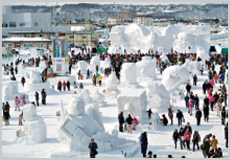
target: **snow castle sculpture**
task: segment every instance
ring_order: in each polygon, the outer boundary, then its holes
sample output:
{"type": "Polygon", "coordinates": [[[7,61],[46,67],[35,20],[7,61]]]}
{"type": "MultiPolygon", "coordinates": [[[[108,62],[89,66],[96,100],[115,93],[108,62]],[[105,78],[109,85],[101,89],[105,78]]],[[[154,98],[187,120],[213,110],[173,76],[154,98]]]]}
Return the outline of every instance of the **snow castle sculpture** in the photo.
{"type": "Polygon", "coordinates": [[[61,141],[65,140],[68,137],[70,140],[69,144],[70,148],[70,150],[75,151],[88,151],[88,146],[90,142],[90,140],[92,137],[97,144],[99,153],[100,152],[114,149],[116,148],[123,145],[135,144],[137,142],[133,141],[130,141],[123,138],[118,138],[117,136],[117,132],[115,131],[112,132],[112,135],[108,133],[105,132],[104,128],[99,112],[90,106],[85,106],[84,102],[81,98],[77,97],[73,97],[70,101],[68,107],[68,115],[62,123],[60,127],[61,136],[58,139],[61,141]]]}
{"type": "Polygon", "coordinates": [[[97,101],[99,105],[103,105],[106,104],[105,100],[105,96],[102,94],[98,92],[98,90],[96,90],[96,91],[93,95],[93,100],[97,101]]]}
{"type": "Polygon", "coordinates": [[[137,77],[136,68],[136,64],[134,63],[126,63],[122,65],[121,77],[121,81],[123,84],[130,85],[136,85],[137,83],[137,77]]]}
{"type": "Polygon", "coordinates": [[[78,69],[77,70],[77,74],[79,70],[81,70],[81,74],[86,74],[87,70],[87,66],[88,66],[86,62],[84,61],[79,61],[77,64],[78,69]]]}
{"type": "Polygon", "coordinates": [[[100,71],[100,57],[98,55],[94,55],[96,56],[93,56],[91,60],[90,59],[91,71],[96,72],[96,67],[98,64],[98,68],[100,71]]]}

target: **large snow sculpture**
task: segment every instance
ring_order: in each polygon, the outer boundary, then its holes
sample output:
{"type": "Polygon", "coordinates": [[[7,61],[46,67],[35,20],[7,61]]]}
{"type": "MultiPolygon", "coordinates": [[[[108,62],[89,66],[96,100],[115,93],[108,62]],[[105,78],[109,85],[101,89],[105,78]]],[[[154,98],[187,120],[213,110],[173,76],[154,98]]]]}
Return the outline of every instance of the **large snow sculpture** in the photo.
{"type": "Polygon", "coordinates": [[[178,75],[171,73],[168,75],[164,75],[162,81],[162,83],[168,91],[172,90],[173,88],[173,90],[178,89],[178,88],[181,84],[181,79],[178,75]]]}
{"type": "Polygon", "coordinates": [[[44,142],[47,138],[47,130],[46,125],[41,116],[37,115],[36,110],[32,104],[26,104],[23,110],[23,116],[25,121],[24,126],[25,134],[22,138],[26,141],[30,143],[39,143],[44,142]]]}
{"type": "Polygon", "coordinates": [[[190,75],[188,69],[186,67],[182,66],[174,65],[175,66],[171,66],[165,69],[163,73],[163,77],[172,73],[176,74],[181,78],[181,82],[182,84],[187,83],[188,79],[190,75]]]}
{"type": "Polygon", "coordinates": [[[18,90],[18,82],[16,81],[6,80],[2,80],[2,99],[3,103],[5,101],[11,100],[15,98],[15,96],[18,96],[19,95],[18,90]]]}
{"type": "Polygon", "coordinates": [[[87,70],[87,66],[88,66],[86,62],[84,61],[78,61],[77,66],[78,67],[77,72],[77,74],[79,70],[81,70],[81,74],[86,74],[87,70]]]}
{"type": "Polygon", "coordinates": [[[151,62],[151,57],[144,57],[143,56],[142,61],[136,63],[137,75],[137,77],[143,77],[156,78],[156,76],[155,69],[156,65],[152,60],[151,62]]]}
{"type": "Polygon", "coordinates": [[[43,83],[41,77],[41,73],[37,71],[31,71],[28,77],[28,74],[27,76],[27,80],[25,84],[25,90],[30,91],[39,91],[43,89],[43,88],[47,90],[51,89],[50,88],[49,83],[48,81],[45,81],[45,83],[43,83]]]}
{"type": "Polygon", "coordinates": [[[123,84],[132,85],[136,85],[137,81],[136,67],[135,63],[124,63],[122,66],[121,77],[121,81],[123,84]]]}
{"type": "Polygon", "coordinates": [[[147,117],[146,111],[147,101],[147,97],[145,89],[137,88],[120,88],[121,93],[119,94],[118,94],[117,98],[118,112],[119,114],[122,110],[126,115],[129,113],[133,116],[137,117],[140,122],[140,123],[144,124],[148,121],[146,121],[147,117]]]}
{"type": "Polygon", "coordinates": [[[105,85],[106,83],[106,90],[111,91],[109,92],[113,91],[117,91],[118,81],[118,80],[114,72],[112,72],[106,80],[105,85]]]}
{"type": "Polygon", "coordinates": [[[167,61],[165,60],[169,61],[167,56],[166,53],[162,53],[162,55],[160,57],[163,62],[167,61]]]}
{"type": "MultiPolygon", "coordinates": [[[[98,151],[100,152],[109,150],[114,149],[122,145],[133,144],[136,142],[134,141],[130,141],[122,138],[118,138],[116,134],[111,135],[105,132],[104,128],[99,112],[97,111],[93,108],[89,106],[87,107],[86,108],[84,102],[81,98],[77,97],[73,97],[70,101],[68,107],[68,115],[63,122],[60,127],[60,131],[71,140],[69,144],[71,152],[72,151],[88,151],[88,146],[90,142],[90,139],[93,138],[97,144],[98,146],[98,151]]],[[[59,140],[65,140],[63,135],[62,139],[59,138],[59,140]]]]}
{"type": "Polygon", "coordinates": [[[203,49],[201,48],[199,48],[197,52],[197,57],[200,57],[202,60],[203,65],[204,64],[206,59],[207,61],[209,58],[209,53],[203,49]]]}
{"type": "Polygon", "coordinates": [[[156,82],[150,82],[145,85],[149,98],[149,102],[147,108],[155,109],[159,109],[163,111],[163,110],[167,109],[170,104],[170,96],[169,92],[168,92],[163,84],[160,84],[156,82]]]}

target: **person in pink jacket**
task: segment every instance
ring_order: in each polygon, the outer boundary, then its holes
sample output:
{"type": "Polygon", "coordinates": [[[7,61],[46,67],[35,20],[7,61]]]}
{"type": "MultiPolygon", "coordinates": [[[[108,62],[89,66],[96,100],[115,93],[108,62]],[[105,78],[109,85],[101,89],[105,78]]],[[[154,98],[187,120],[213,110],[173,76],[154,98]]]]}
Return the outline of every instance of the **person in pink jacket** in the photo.
{"type": "Polygon", "coordinates": [[[25,94],[24,94],[21,99],[22,99],[24,105],[25,104],[26,104],[25,98],[25,94]]]}
{"type": "Polygon", "coordinates": [[[213,110],[215,99],[212,95],[212,93],[209,98],[209,104],[210,102],[211,106],[210,105],[212,112],[213,110]]]}
{"type": "Polygon", "coordinates": [[[211,96],[213,91],[210,87],[210,89],[208,91],[209,96],[211,96]]]}
{"type": "Polygon", "coordinates": [[[189,133],[189,129],[187,129],[184,135],[185,141],[187,145],[187,149],[190,150],[190,145],[191,133],[189,133]]]}
{"type": "Polygon", "coordinates": [[[20,110],[19,106],[20,102],[20,101],[17,96],[16,96],[14,100],[15,104],[15,111],[18,109],[19,112],[20,110]]]}
{"type": "Polygon", "coordinates": [[[191,98],[189,101],[189,112],[191,116],[192,114],[193,102],[191,98]]]}
{"type": "Polygon", "coordinates": [[[133,130],[135,130],[137,125],[138,125],[138,121],[137,118],[133,118],[132,125],[133,123],[133,130]]]}
{"type": "Polygon", "coordinates": [[[212,80],[208,81],[211,83],[212,87],[215,85],[214,81],[212,80]]]}

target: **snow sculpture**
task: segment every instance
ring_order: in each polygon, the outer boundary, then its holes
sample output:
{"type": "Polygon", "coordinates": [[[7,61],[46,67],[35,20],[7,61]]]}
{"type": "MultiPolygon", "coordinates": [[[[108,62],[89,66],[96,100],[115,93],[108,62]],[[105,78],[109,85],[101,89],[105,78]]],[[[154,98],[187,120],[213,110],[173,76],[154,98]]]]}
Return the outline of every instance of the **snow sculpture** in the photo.
{"type": "MultiPolygon", "coordinates": [[[[85,107],[84,102],[81,98],[77,97],[73,97],[70,101],[68,107],[68,115],[63,122],[60,127],[60,131],[67,137],[70,139],[69,145],[71,151],[84,151],[88,152],[88,146],[90,142],[90,139],[93,138],[96,143],[97,143],[99,152],[106,151],[117,148],[118,147],[122,145],[126,145],[130,143],[132,144],[136,143],[135,141],[131,141],[117,137],[117,135],[111,135],[105,132],[104,128],[99,112],[97,111],[93,108],[89,106],[85,107]]],[[[60,137],[59,136],[59,140],[65,140],[64,136],[60,137]]]]}
{"type": "Polygon", "coordinates": [[[162,53],[162,55],[160,57],[163,62],[167,61],[165,60],[169,61],[167,56],[166,53],[162,53]]]}
{"type": "Polygon", "coordinates": [[[163,77],[170,74],[171,73],[177,74],[181,79],[181,83],[183,84],[188,82],[187,81],[189,77],[189,73],[188,69],[184,66],[183,66],[173,65],[175,66],[171,66],[165,69],[163,73],[163,77]]]}
{"type": "Polygon", "coordinates": [[[103,69],[108,68],[111,66],[111,62],[110,57],[106,57],[108,58],[105,58],[105,60],[100,62],[101,64],[101,66],[103,69]]]}
{"type": "Polygon", "coordinates": [[[117,91],[118,81],[118,80],[114,72],[112,72],[106,80],[105,85],[106,83],[106,90],[111,91],[109,92],[113,91],[117,91]]]}
{"type": "Polygon", "coordinates": [[[144,57],[143,56],[142,61],[136,63],[137,75],[137,77],[143,77],[156,78],[156,76],[155,69],[156,65],[152,60],[151,62],[151,57],[144,57]]]}
{"type": "Polygon", "coordinates": [[[174,90],[178,89],[178,88],[181,84],[181,78],[179,76],[172,73],[168,74],[170,75],[164,75],[162,81],[162,83],[168,91],[174,89],[174,90]]]}
{"type": "Polygon", "coordinates": [[[41,73],[37,71],[31,71],[29,75],[27,75],[27,79],[28,78],[25,84],[25,85],[24,89],[28,91],[39,91],[43,89],[43,88],[47,90],[51,89],[50,88],[49,83],[47,80],[44,84],[42,81],[41,77],[41,73]]]}
{"type": "Polygon", "coordinates": [[[18,82],[16,81],[7,80],[3,80],[2,83],[2,99],[3,103],[5,101],[11,100],[15,98],[16,95],[17,97],[19,93],[18,92],[18,82]]]}
{"type": "Polygon", "coordinates": [[[147,108],[155,109],[159,109],[163,110],[167,109],[170,104],[170,96],[169,92],[168,92],[163,84],[160,84],[156,82],[151,82],[146,85],[146,89],[149,97],[149,102],[147,108]]]}
{"type": "Polygon", "coordinates": [[[77,64],[78,69],[77,70],[77,74],[79,70],[81,70],[81,74],[86,74],[87,70],[87,63],[84,61],[79,61],[77,64]]]}
{"type": "Polygon", "coordinates": [[[197,52],[197,57],[200,57],[202,60],[203,65],[204,64],[206,59],[207,61],[209,58],[209,53],[204,50],[205,49],[199,48],[197,52]]]}
{"type": "Polygon", "coordinates": [[[138,82],[137,81],[136,66],[135,63],[124,63],[122,66],[121,77],[121,81],[123,84],[134,85],[138,82]]]}
{"type": "Polygon", "coordinates": [[[100,71],[100,57],[97,55],[96,55],[92,57],[90,61],[91,69],[91,70],[95,72],[96,71],[96,67],[98,64],[98,68],[100,71]]]}
{"type": "Polygon", "coordinates": [[[46,125],[41,116],[37,115],[36,110],[32,104],[26,104],[23,110],[23,116],[25,121],[24,126],[25,134],[22,138],[25,140],[23,141],[27,141],[30,143],[39,143],[44,142],[47,138],[47,130],[46,125]]]}
{"type": "Polygon", "coordinates": [[[122,110],[126,115],[129,113],[133,116],[137,117],[139,122],[143,124],[147,123],[147,116],[146,111],[147,101],[147,97],[145,89],[137,88],[120,88],[121,93],[117,95],[118,112],[119,114],[122,110]]]}
{"type": "Polygon", "coordinates": [[[25,68],[21,65],[23,64],[18,64],[18,74],[25,74],[26,73],[25,68]]]}
{"type": "Polygon", "coordinates": [[[85,102],[87,104],[91,103],[93,99],[90,97],[90,94],[88,89],[82,89],[80,92],[80,96],[85,102]]]}
{"type": "Polygon", "coordinates": [[[40,61],[39,68],[40,71],[43,71],[47,66],[44,60],[42,61],[40,61]]]}
{"type": "Polygon", "coordinates": [[[98,90],[96,90],[96,91],[93,95],[93,100],[97,101],[99,105],[104,105],[106,103],[105,100],[105,96],[102,94],[98,92],[98,90]]]}

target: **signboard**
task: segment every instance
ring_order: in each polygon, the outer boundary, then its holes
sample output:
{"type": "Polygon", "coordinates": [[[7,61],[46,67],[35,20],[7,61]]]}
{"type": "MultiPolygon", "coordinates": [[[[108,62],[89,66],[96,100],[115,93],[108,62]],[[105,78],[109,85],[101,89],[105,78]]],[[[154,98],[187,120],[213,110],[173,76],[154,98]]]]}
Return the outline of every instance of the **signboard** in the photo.
{"type": "Polygon", "coordinates": [[[56,114],[56,116],[61,116],[61,111],[57,111],[56,114]]]}
{"type": "Polygon", "coordinates": [[[55,39],[55,44],[54,49],[55,55],[54,53],[55,57],[60,57],[61,53],[61,43],[59,39],[55,39]]]}
{"type": "Polygon", "coordinates": [[[62,65],[61,64],[57,64],[56,67],[56,71],[62,71],[62,65]]]}
{"type": "Polygon", "coordinates": [[[59,63],[57,62],[61,63],[64,63],[65,59],[64,61],[64,58],[53,58],[53,62],[59,63]]]}
{"type": "Polygon", "coordinates": [[[20,128],[17,132],[16,130],[16,136],[19,137],[22,135],[21,129],[20,128]]]}
{"type": "Polygon", "coordinates": [[[65,57],[65,63],[69,63],[69,57],[65,57]]]}

